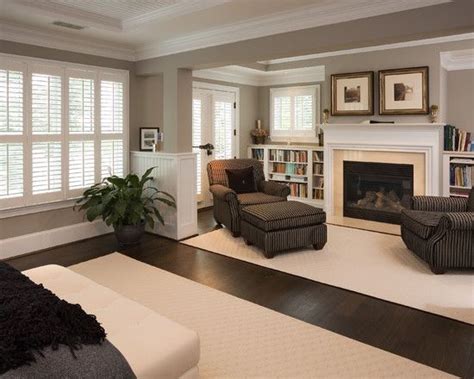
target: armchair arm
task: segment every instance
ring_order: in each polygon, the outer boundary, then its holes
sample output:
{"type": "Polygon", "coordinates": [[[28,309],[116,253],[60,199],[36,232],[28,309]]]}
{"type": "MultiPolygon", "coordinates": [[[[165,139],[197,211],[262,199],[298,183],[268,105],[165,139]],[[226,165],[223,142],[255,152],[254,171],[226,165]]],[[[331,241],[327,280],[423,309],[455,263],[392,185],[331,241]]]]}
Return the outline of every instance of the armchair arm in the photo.
{"type": "Polygon", "coordinates": [[[443,215],[440,221],[440,225],[441,225],[447,230],[463,230],[467,231],[471,230],[474,235],[474,212],[454,212],[450,213],[447,213],[443,215]]]}
{"type": "Polygon", "coordinates": [[[288,186],[278,183],[271,181],[261,181],[258,186],[259,191],[263,192],[266,194],[274,196],[278,196],[284,198],[286,198],[290,193],[290,189],[288,186]]]}
{"type": "Polygon", "coordinates": [[[229,202],[233,200],[237,201],[237,195],[235,191],[229,188],[219,184],[214,184],[216,185],[211,185],[209,189],[211,193],[212,193],[214,197],[220,200],[229,202]]]}
{"type": "Polygon", "coordinates": [[[442,212],[467,212],[467,198],[455,198],[431,196],[414,196],[412,199],[412,209],[415,210],[429,211],[442,212]]]}

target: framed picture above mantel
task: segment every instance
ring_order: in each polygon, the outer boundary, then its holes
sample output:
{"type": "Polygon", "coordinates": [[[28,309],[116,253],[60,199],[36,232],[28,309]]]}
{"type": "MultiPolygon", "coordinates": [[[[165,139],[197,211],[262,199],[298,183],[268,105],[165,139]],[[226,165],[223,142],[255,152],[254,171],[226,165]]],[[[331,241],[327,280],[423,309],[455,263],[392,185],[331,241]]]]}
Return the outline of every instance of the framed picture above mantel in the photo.
{"type": "Polygon", "coordinates": [[[429,114],[429,69],[426,65],[422,67],[385,70],[379,71],[379,115],[406,115],[429,114]]]}
{"type": "Polygon", "coordinates": [[[361,72],[336,74],[331,75],[331,116],[349,116],[374,115],[374,71],[361,72]]]}

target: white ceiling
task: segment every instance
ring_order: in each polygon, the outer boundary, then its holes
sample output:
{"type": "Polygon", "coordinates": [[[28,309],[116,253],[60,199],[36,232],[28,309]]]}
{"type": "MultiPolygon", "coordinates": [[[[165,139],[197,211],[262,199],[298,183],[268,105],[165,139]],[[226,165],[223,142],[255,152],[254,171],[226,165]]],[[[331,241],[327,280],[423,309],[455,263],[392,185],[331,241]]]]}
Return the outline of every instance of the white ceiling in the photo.
{"type": "Polygon", "coordinates": [[[130,60],[138,60],[274,34],[363,18],[444,3],[452,0],[0,0],[0,38],[20,42],[130,60]],[[86,27],[78,31],[51,25],[55,21],[61,21],[86,27]]]}

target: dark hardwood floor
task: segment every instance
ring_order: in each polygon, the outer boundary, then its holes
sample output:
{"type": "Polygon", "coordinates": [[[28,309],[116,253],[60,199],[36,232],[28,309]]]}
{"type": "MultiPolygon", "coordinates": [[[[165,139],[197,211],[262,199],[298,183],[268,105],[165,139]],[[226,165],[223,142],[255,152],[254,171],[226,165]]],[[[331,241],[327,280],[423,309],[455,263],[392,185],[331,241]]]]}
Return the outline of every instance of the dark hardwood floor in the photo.
{"type": "MultiPolygon", "coordinates": [[[[171,240],[147,234],[140,245],[124,249],[119,247],[112,234],[54,248],[33,254],[8,260],[10,264],[22,270],[53,263],[67,266],[118,251],[128,256],[184,277],[290,316],[348,337],[461,377],[474,378],[474,328],[468,324],[327,285],[187,246],[171,240]]],[[[199,229],[201,234],[216,227],[210,210],[199,212],[199,229]]]]}

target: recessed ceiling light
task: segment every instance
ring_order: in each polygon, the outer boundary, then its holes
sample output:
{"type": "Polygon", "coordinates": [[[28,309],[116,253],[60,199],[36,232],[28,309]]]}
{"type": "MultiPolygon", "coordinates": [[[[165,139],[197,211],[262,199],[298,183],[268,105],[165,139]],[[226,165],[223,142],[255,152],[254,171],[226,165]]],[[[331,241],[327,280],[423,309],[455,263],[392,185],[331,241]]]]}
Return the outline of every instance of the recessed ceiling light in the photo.
{"type": "Polygon", "coordinates": [[[81,30],[85,28],[84,26],[78,25],[73,24],[61,21],[55,21],[51,24],[58,26],[71,29],[77,30],[81,30]]]}

